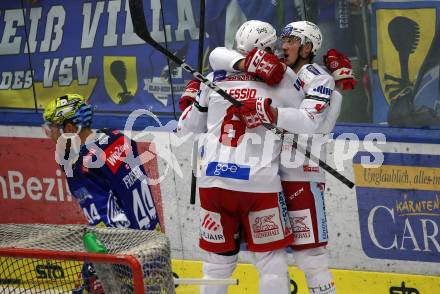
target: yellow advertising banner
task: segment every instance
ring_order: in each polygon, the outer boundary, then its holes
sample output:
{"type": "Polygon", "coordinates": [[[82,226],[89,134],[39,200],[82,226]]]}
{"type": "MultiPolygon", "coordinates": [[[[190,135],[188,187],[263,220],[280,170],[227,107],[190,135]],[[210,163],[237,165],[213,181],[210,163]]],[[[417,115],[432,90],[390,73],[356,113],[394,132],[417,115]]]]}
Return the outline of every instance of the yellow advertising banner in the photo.
{"type": "Polygon", "coordinates": [[[354,164],[355,184],[359,187],[381,188],[426,190],[433,191],[440,190],[440,168],[394,165],[371,166],[358,164],[354,164]]]}
{"type": "Polygon", "coordinates": [[[377,9],[376,14],[377,42],[377,65],[382,91],[388,102],[407,91],[407,87],[411,87],[414,83],[421,67],[427,55],[433,41],[436,29],[436,8],[412,8],[388,9],[377,9]]]}
{"type": "MultiPolygon", "coordinates": [[[[331,270],[335,280],[337,292],[341,294],[383,294],[396,293],[417,294],[440,293],[440,277],[392,273],[345,270],[336,270],[331,270]]],[[[239,264],[233,275],[234,278],[239,280],[239,284],[229,286],[229,294],[251,294],[258,293],[258,274],[254,266],[250,264],[239,264]]],[[[202,271],[202,263],[197,261],[179,260],[173,260],[173,272],[180,278],[200,278],[203,276],[202,271]]],[[[291,281],[291,294],[309,294],[306,284],[305,276],[298,268],[290,266],[289,270],[291,281]]],[[[199,286],[191,285],[179,285],[176,289],[176,294],[193,294],[199,292],[199,286]]]]}

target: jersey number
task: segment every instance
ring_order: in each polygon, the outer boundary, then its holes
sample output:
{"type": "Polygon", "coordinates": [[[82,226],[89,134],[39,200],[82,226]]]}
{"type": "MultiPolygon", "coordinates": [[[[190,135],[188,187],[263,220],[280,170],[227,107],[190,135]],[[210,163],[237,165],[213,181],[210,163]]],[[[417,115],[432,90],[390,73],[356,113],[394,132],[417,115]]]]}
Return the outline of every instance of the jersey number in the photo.
{"type": "Polygon", "coordinates": [[[94,224],[101,219],[101,218],[94,203],[91,203],[89,206],[89,211],[85,206],[83,209],[84,214],[90,224],[94,224]]]}
{"type": "Polygon", "coordinates": [[[221,126],[221,132],[219,142],[227,146],[237,147],[240,142],[241,136],[245,134],[246,128],[245,124],[235,115],[236,111],[236,107],[230,106],[227,111],[221,126]]]}
{"type": "Polygon", "coordinates": [[[156,210],[154,204],[148,185],[145,180],[141,182],[141,194],[139,194],[138,189],[133,190],[133,207],[134,213],[140,229],[154,229],[150,227],[150,219],[156,219],[156,210]]]}

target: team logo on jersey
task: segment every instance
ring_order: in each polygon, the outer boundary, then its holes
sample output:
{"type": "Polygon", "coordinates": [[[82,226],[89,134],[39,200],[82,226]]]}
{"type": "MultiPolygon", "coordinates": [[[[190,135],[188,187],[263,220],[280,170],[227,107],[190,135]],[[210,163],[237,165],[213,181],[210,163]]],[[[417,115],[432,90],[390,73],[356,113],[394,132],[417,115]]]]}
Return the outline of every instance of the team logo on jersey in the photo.
{"type": "Polygon", "coordinates": [[[239,165],[232,163],[209,162],[205,172],[206,176],[216,176],[225,178],[229,178],[243,180],[249,180],[250,172],[250,167],[245,165],[239,165]]]}
{"type": "Polygon", "coordinates": [[[130,222],[124,212],[119,206],[113,193],[110,190],[107,206],[107,216],[109,220],[109,222],[117,227],[127,228],[130,227],[130,222]]]}
{"type": "Polygon", "coordinates": [[[250,213],[249,218],[253,240],[254,244],[262,244],[277,241],[283,239],[284,237],[283,227],[280,220],[280,215],[277,207],[264,210],[250,213]]]}
{"type": "Polygon", "coordinates": [[[411,91],[421,67],[428,53],[435,35],[435,30],[436,23],[428,20],[436,19],[436,8],[427,8],[401,9],[380,9],[376,10],[377,34],[377,58],[378,73],[382,91],[388,103],[392,100],[406,94],[411,91]]]}
{"type": "Polygon", "coordinates": [[[314,243],[315,241],[314,233],[312,223],[310,211],[308,208],[303,210],[289,211],[289,216],[291,223],[294,236],[294,245],[309,244],[314,243]]]}
{"type": "Polygon", "coordinates": [[[138,82],[136,64],[136,57],[122,56],[104,56],[103,62],[104,82],[105,88],[107,93],[114,103],[119,104],[123,104],[129,102],[133,97],[136,94],[138,82]]]}
{"type": "Polygon", "coordinates": [[[212,212],[201,208],[201,220],[200,237],[205,240],[212,243],[225,243],[225,238],[223,232],[223,228],[221,224],[221,215],[216,212],[212,212]]]}

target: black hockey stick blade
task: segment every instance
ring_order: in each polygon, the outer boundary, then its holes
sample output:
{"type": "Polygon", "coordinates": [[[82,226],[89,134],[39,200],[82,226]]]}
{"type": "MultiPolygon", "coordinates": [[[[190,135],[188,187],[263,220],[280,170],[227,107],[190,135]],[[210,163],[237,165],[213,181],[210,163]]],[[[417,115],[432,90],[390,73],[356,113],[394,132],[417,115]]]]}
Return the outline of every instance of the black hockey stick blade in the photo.
{"type": "MultiPolygon", "coordinates": [[[[180,66],[186,71],[190,73],[198,80],[220,95],[232,104],[236,106],[240,106],[243,104],[228,94],[222,89],[195,70],[167,49],[154,40],[149,33],[145,18],[143,6],[143,0],[129,0],[129,6],[133,24],[134,32],[147,43],[159,51],[171,60],[180,66]]],[[[308,158],[320,165],[320,167],[335,177],[348,187],[353,188],[354,184],[344,176],[321,160],[312,155],[309,150],[297,150],[304,154],[308,158]]],[[[283,130],[273,126],[265,126],[270,130],[277,134],[282,134],[283,130]]],[[[298,145],[295,140],[292,139],[294,147],[298,145]]]]}

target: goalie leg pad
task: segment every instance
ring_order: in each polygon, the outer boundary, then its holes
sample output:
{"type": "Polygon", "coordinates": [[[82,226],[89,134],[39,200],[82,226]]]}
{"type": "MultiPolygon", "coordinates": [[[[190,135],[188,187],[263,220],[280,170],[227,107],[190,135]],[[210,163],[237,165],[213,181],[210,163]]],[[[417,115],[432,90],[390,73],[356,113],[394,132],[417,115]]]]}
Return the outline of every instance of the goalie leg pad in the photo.
{"type": "Polygon", "coordinates": [[[333,277],[329,270],[328,265],[328,250],[323,246],[319,247],[310,249],[298,250],[293,252],[293,256],[295,260],[298,267],[305,272],[307,283],[310,293],[321,294],[332,294],[336,293],[336,289],[334,283],[333,277]]]}
{"type": "Polygon", "coordinates": [[[285,249],[284,248],[273,251],[267,252],[254,252],[255,260],[255,266],[257,267],[259,274],[259,293],[290,293],[290,280],[288,272],[287,257],[285,249]]]}
{"type": "MultiPolygon", "coordinates": [[[[238,256],[237,254],[228,256],[212,253],[208,253],[207,261],[203,263],[203,271],[205,279],[225,279],[230,277],[235,269],[237,264],[238,256]]],[[[226,294],[228,291],[228,285],[200,285],[200,294],[226,294]]]]}

